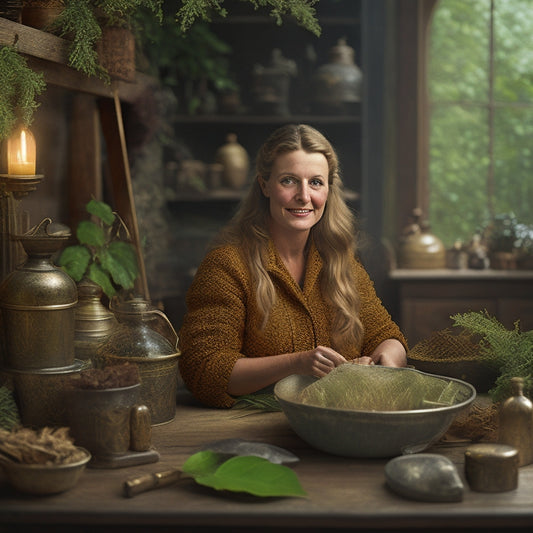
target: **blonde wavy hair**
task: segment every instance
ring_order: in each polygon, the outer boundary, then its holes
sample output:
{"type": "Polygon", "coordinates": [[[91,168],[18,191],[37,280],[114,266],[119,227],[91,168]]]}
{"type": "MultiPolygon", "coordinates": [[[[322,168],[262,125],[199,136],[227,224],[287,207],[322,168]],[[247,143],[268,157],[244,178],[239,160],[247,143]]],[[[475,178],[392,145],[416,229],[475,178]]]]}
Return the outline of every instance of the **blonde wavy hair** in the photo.
{"type": "Polygon", "coordinates": [[[322,218],[311,230],[310,235],[322,258],[324,266],[320,281],[322,294],[333,312],[332,333],[332,347],[341,353],[344,346],[355,343],[360,344],[364,327],[359,318],[360,300],[350,266],[356,251],[356,226],[354,216],[344,200],[343,185],[340,175],[338,157],[330,142],[316,128],[303,124],[282,126],[273,132],[260,149],[256,159],[255,179],[232,220],[221,231],[212,244],[213,247],[228,244],[238,245],[243,253],[257,288],[256,295],[259,308],[264,311],[263,322],[264,327],[276,298],[275,288],[265,268],[268,252],[269,233],[268,229],[269,211],[269,199],[263,195],[258,178],[269,179],[274,161],[279,155],[300,149],[310,153],[322,153],[327,159],[329,171],[328,181],[329,187],[328,199],[322,218]]]}

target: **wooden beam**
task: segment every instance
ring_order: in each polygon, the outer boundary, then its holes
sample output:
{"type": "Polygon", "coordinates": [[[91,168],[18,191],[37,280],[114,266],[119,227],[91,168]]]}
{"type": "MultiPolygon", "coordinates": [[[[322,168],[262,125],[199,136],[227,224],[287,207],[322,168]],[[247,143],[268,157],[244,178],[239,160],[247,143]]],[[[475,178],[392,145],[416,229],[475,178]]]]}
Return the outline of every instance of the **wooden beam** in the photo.
{"type": "Polygon", "coordinates": [[[131,179],[120,100],[116,92],[113,99],[99,99],[101,123],[106,142],[110,171],[113,205],[126,224],[136,247],[140,272],[136,288],[145,298],[149,300],[149,293],[143,256],[134,201],[131,179]]]}
{"type": "Polygon", "coordinates": [[[68,190],[69,223],[74,233],[80,221],[88,217],[84,206],[93,198],[102,200],[102,159],[100,137],[100,123],[95,96],[79,93],[72,97],[69,143],[68,190]]]}

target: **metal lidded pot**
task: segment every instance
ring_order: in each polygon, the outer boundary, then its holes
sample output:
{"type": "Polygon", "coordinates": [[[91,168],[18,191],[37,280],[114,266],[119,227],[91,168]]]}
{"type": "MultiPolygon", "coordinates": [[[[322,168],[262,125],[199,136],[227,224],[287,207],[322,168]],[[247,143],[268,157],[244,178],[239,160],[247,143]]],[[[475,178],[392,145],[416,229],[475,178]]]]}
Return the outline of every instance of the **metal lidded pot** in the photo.
{"type": "Polygon", "coordinates": [[[50,218],[46,219],[25,234],[12,237],[21,242],[28,257],[26,261],[7,276],[0,287],[0,306],[4,331],[5,349],[3,365],[9,369],[26,371],[31,370],[69,367],[74,365],[74,333],[75,307],[79,298],[76,285],[70,276],[53,264],[52,256],[63,247],[70,235],[70,231],[61,225],[53,224],[50,218]]]}
{"type": "Polygon", "coordinates": [[[116,318],[118,323],[106,341],[98,349],[95,363],[99,366],[106,366],[128,362],[138,365],[141,381],[141,402],[149,408],[153,425],[169,422],[175,418],[178,378],[178,358],[180,354],[178,347],[178,336],[165,314],[141,297],[123,301],[113,299],[109,305],[116,318]]]}

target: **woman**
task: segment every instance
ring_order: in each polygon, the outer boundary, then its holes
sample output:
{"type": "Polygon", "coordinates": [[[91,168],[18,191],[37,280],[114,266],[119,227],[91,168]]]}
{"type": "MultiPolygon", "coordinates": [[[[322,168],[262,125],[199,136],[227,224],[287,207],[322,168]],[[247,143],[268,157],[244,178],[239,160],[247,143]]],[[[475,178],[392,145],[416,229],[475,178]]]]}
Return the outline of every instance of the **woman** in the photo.
{"type": "Polygon", "coordinates": [[[199,268],[187,295],[187,311],[180,334],[180,371],[185,384],[197,399],[209,406],[231,407],[237,396],[253,393],[291,374],[301,374],[321,377],[349,360],[364,364],[406,366],[406,342],[399,329],[382,305],[365,270],[355,257],[355,226],[352,214],[344,201],[337,157],[333,148],[321,133],[308,125],[288,125],[275,130],[259,151],[256,163],[256,177],[237,214],[221,232],[199,268]]]}

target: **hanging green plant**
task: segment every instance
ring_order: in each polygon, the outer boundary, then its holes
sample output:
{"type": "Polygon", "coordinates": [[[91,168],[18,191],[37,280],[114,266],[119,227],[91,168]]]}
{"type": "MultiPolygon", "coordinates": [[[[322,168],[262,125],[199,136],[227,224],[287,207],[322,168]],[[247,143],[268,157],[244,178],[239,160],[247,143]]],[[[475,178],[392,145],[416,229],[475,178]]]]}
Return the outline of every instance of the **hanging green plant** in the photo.
{"type": "Polygon", "coordinates": [[[22,123],[27,128],[33,120],[33,115],[39,104],[35,98],[44,91],[46,87],[43,74],[35,72],[28,67],[26,59],[17,51],[16,46],[0,46],[0,103],[0,140],[8,138],[18,123],[22,123]]]}
{"type": "Polygon", "coordinates": [[[89,214],[93,216],[94,220],[84,220],[79,223],[76,233],[79,244],[68,246],[62,252],[57,262],[77,283],[86,277],[98,284],[109,298],[113,297],[119,289],[129,290],[134,288],[134,283],[139,273],[136,251],[127,233],[125,238],[121,237],[122,233],[127,230],[124,223],[105,202],[91,200],[86,207],[89,214]]]}
{"type": "Polygon", "coordinates": [[[131,28],[133,17],[141,8],[147,8],[160,22],[162,18],[161,4],[163,0],[64,0],[66,6],[53,24],[53,28],[59,31],[60,35],[70,37],[72,41],[70,48],[68,62],[71,67],[89,76],[96,76],[109,83],[110,79],[105,68],[100,64],[96,48],[96,43],[102,36],[102,26],[107,25],[131,28]]]}
{"type": "MultiPolygon", "coordinates": [[[[313,6],[317,4],[319,0],[241,0],[251,4],[255,10],[262,8],[266,8],[270,10],[270,15],[278,26],[283,23],[283,16],[293,16],[297,23],[317,36],[320,36],[321,30],[320,26],[316,18],[316,12],[313,6]]],[[[224,0],[182,0],[181,5],[176,14],[176,18],[182,30],[187,31],[198,19],[210,22],[214,14],[224,18],[228,15],[227,9],[223,6],[224,0]]]]}
{"type": "Polygon", "coordinates": [[[273,463],[263,458],[255,456],[235,456],[226,460],[227,456],[210,451],[200,451],[189,457],[182,468],[182,477],[192,477],[198,484],[220,490],[225,490],[235,492],[244,492],[261,497],[303,497],[307,496],[293,470],[283,465],[273,463]]]}

